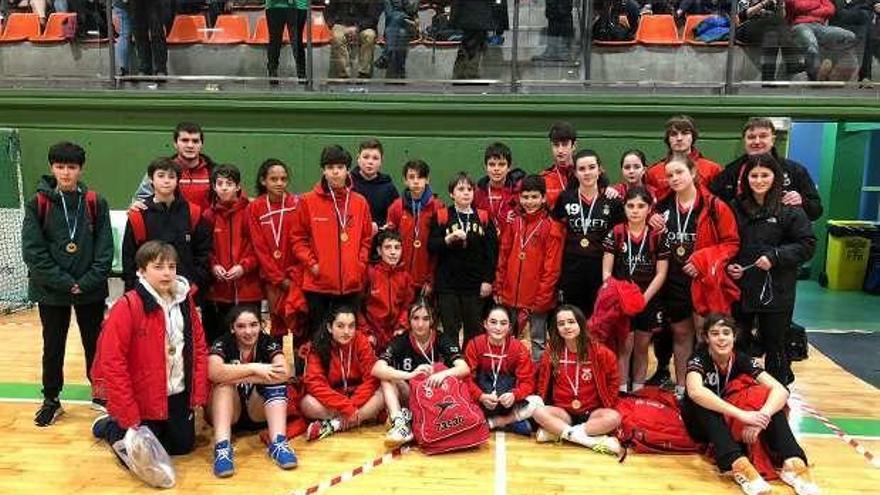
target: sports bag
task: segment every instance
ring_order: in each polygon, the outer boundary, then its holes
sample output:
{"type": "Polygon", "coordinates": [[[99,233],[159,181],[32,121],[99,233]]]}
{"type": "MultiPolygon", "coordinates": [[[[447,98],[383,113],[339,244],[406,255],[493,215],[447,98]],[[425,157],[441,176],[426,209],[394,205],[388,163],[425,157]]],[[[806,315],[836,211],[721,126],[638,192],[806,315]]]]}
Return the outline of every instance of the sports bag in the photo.
{"type": "Polygon", "coordinates": [[[675,398],[667,393],[672,399],[642,397],[637,395],[625,397],[619,400],[616,408],[622,417],[621,423],[617,435],[623,446],[637,453],[653,453],[682,454],[698,452],[702,449],[689,435],[677,407],[670,404],[675,404],[675,398]]]}
{"type": "Polygon", "coordinates": [[[489,437],[489,429],[481,410],[470,398],[467,385],[463,380],[453,377],[446,377],[438,388],[432,388],[426,383],[427,375],[421,374],[410,380],[410,407],[413,415],[412,428],[415,439],[423,453],[432,455],[475,447],[487,441],[489,437]]]}

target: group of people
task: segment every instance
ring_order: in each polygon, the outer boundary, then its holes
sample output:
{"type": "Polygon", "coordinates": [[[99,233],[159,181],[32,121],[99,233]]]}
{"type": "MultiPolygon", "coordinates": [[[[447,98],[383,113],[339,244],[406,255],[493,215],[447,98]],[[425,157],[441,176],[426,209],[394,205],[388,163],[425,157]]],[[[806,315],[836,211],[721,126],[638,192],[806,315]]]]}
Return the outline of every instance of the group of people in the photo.
{"type": "Polygon", "coordinates": [[[691,435],[714,446],[719,469],[732,472],[746,494],[765,494],[770,490],[726,425],[725,416],[744,423],[746,444],[762,440],[783,456],[781,477],[801,495],[819,493],[782,413],[793,376],[785,348],[799,267],[813,255],[815,241],[810,224],[823,210],[814,184],[803,166],[776,154],[773,121],[753,117],[743,127],[744,154],[723,168],[697,150],[698,129],[691,117],[675,116],[665,124],[666,157],[649,166],[641,150],[625,151],[620,162],[622,182],[611,185],[598,152],[578,148],[577,130],[568,122],[555,122],[548,133],[552,164],[537,175],[515,168],[511,149],[502,142],[487,146],[484,157],[486,176],[477,181],[460,171],[448,183],[449,206],[431,189],[429,164],[416,158],[403,164],[401,193],[382,170],[383,146],[373,138],[360,143],[353,170],[351,154],[339,145],[327,145],[320,154],[321,179],[305,194],[290,193],[291,169],[280,159],[266,159],[257,170],[256,198],[246,197],[237,166],[216,163],[202,152],[206,137],[198,124],[180,123],[174,131],[175,156],[152,161],[130,207],[122,247],[124,293],[104,317],[113,247],[107,202],[81,181],[86,152],[75,143],[61,142],[49,148],[49,166],[25,212],[22,235],[30,298],[37,302],[43,331],[43,402],[34,419],[38,426],[50,426],[61,414],[62,367],[71,306],[77,315],[95,407],[107,409],[93,424],[94,435],[116,446],[140,426],[148,426],[171,455],[194,450],[196,407],[206,407],[205,419],[214,427],[214,473],[221,478],[235,473],[231,432],[268,428],[267,453],[284,470],[298,465],[284,428],[291,407],[309,421],[305,436],[312,441],[388,415],[387,445],[396,446],[413,440],[408,381],[422,374],[433,387],[452,376],[464,381],[492,427],[530,436],[537,425],[536,441],[564,441],[619,455],[617,397],[665,380],[673,355],[674,388],[691,435]],[[646,304],[632,319],[624,343],[612,351],[593,331],[594,305],[603,287],[617,282],[631,286],[646,304]],[[771,391],[757,412],[724,401],[724,388],[739,375],[749,375],[771,391]],[[651,341],[658,361],[656,377],[646,378],[651,341]],[[295,357],[283,355],[284,337],[290,333],[295,357]],[[266,301],[270,322],[263,322],[262,301],[266,301]]]}
{"type": "MultiPolygon", "coordinates": [[[[873,57],[880,54],[880,32],[877,28],[877,19],[880,14],[880,2],[873,0],[736,0],[736,43],[761,48],[760,67],[763,82],[777,79],[777,59],[781,52],[784,74],[783,79],[790,79],[796,74],[805,72],[809,81],[846,80],[853,74],[844,68],[847,57],[856,56],[857,61],[848,65],[858,69],[858,81],[871,81],[873,57]],[[861,53],[855,53],[856,47],[861,48],[861,53]]],[[[724,17],[726,22],[732,14],[734,3],[728,0],[694,0],[668,1],[604,0],[598,3],[592,26],[594,39],[609,41],[631,40],[635,38],[640,16],[644,14],[672,14],[682,25],[687,16],[709,14],[724,17]]],[[[535,59],[559,60],[567,59],[573,35],[570,7],[566,18],[556,19],[557,28],[547,30],[562,33],[548,40],[547,50],[535,59]]],[[[708,41],[729,40],[730,24],[714,21],[708,41]]],[[[555,3],[548,2],[548,21],[551,27],[550,5],[555,3]]]]}

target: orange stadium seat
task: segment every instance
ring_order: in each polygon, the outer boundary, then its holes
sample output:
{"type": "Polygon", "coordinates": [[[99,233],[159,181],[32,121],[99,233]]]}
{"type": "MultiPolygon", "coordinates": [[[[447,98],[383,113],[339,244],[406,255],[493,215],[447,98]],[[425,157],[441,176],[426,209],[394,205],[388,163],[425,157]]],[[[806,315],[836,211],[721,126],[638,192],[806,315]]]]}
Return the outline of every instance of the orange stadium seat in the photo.
{"type": "MultiPolygon", "coordinates": [[[[324,16],[323,9],[319,10],[313,10],[311,14],[311,26],[312,44],[318,46],[329,44],[332,38],[332,34],[326,23],[324,16]]],[[[307,42],[308,31],[306,28],[302,38],[304,43],[307,42]]]]}
{"type": "Polygon", "coordinates": [[[728,46],[728,41],[703,42],[696,39],[694,35],[694,28],[698,25],[705,19],[711,17],[711,15],[692,15],[686,17],[686,20],[683,34],[685,43],[697,46],[728,46]]]}
{"type": "Polygon", "coordinates": [[[248,17],[241,15],[219,15],[215,24],[213,35],[208,39],[207,43],[212,44],[234,44],[245,43],[249,37],[249,28],[248,17]]]}
{"type": "Polygon", "coordinates": [[[649,45],[680,45],[684,42],[679,36],[676,24],[672,15],[647,15],[641,17],[636,35],[636,41],[642,44],[649,45]]]}
{"type": "Polygon", "coordinates": [[[181,44],[189,44],[202,43],[207,40],[207,24],[204,15],[176,15],[171,30],[167,37],[167,43],[172,45],[181,44]]]}
{"type": "MultiPolygon", "coordinates": [[[[269,41],[268,26],[265,16],[259,16],[253,35],[247,40],[247,44],[260,45],[267,45],[269,41]]],[[[286,28],[283,34],[283,43],[287,45],[290,41],[289,31],[286,28]]]]}
{"type": "Polygon", "coordinates": [[[30,41],[36,43],[58,43],[65,42],[69,39],[65,33],[65,25],[69,22],[75,22],[76,18],[76,13],[52,13],[47,22],[45,30],[41,35],[30,38],[30,41]]]}
{"type": "Polygon", "coordinates": [[[8,17],[5,29],[0,36],[0,43],[9,43],[25,41],[40,36],[40,27],[39,18],[36,14],[30,13],[13,13],[8,17]]]}

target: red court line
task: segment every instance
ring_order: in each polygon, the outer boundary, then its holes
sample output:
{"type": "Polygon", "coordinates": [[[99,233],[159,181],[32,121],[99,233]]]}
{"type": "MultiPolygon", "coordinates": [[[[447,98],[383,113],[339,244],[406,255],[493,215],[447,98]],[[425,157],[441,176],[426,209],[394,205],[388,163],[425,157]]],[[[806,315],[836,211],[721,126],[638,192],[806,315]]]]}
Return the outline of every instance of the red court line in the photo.
{"type": "Polygon", "coordinates": [[[397,458],[410,451],[410,447],[404,446],[396,448],[381,456],[367,462],[349,471],[345,472],[307,488],[294,491],[291,495],[312,495],[349,480],[355,477],[369,472],[376,467],[393,462],[397,458]]]}

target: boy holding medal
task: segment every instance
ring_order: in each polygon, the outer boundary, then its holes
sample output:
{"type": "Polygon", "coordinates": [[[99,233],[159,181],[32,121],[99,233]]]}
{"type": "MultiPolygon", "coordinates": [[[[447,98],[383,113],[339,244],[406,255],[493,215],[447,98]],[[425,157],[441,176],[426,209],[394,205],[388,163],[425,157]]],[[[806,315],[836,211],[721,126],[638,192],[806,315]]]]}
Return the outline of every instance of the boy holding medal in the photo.
{"type": "MultiPolygon", "coordinates": [[[[37,302],[43,335],[42,380],[44,401],[35,416],[35,425],[42,427],[51,425],[63,412],[58,398],[63,385],[63,363],[72,307],[76,314],[86,361],[86,371],[89,378],[104,311],[104,302],[108,294],[107,280],[113,260],[113,245],[108,206],[106,200],[87,188],[80,180],[86,156],[84,149],[71,142],[62,142],[49,147],[48,158],[51,175],[44,175],[38,184],[36,196],[26,205],[22,229],[22,256],[28,270],[28,299],[37,302]]],[[[102,401],[94,398],[95,407],[103,407],[102,401]]]]}

